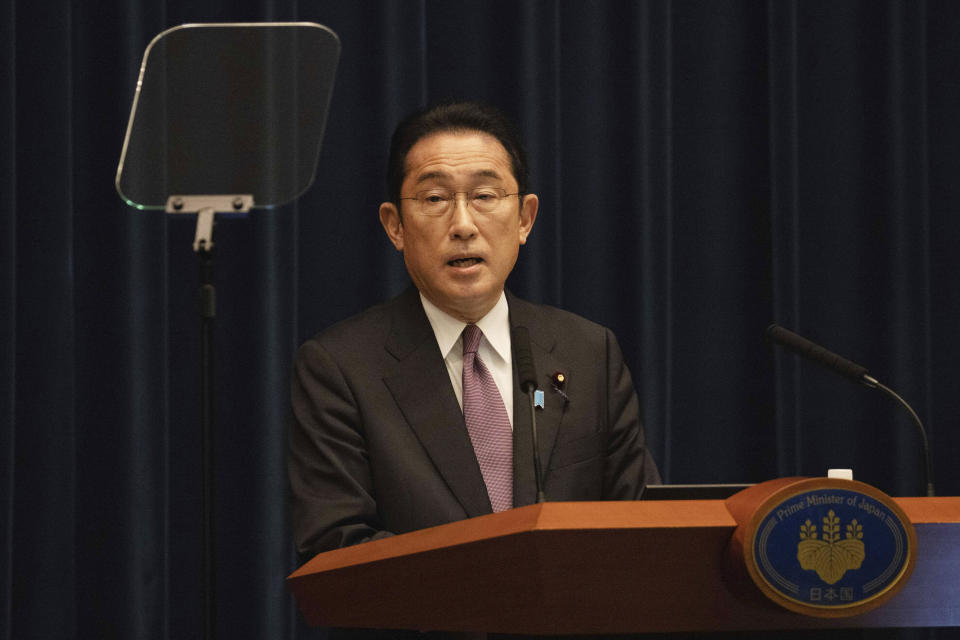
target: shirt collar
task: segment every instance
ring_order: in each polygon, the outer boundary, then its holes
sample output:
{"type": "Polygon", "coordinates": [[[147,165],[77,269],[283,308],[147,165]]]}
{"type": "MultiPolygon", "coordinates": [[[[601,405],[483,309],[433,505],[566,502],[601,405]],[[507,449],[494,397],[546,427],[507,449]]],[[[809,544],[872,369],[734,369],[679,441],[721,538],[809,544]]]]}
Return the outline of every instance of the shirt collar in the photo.
{"type": "MultiPolygon", "coordinates": [[[[491,347],[504,361],[511,362],[510,351],[510,341],[509,310],[505,294],[501,292],[499,299],[492,309],[476,323],[491,347]]],[[[420,297],[423,307],[437,340],[442,355],[445,359],[459,340],[466,323],[448,314],[435,305],[420,293],[420,297]]]]}

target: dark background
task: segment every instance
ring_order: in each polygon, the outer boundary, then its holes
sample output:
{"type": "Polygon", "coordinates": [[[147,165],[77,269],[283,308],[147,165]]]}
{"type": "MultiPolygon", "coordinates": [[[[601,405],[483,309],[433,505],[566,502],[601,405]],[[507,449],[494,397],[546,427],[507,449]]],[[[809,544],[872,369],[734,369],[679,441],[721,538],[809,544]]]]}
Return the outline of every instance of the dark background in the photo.
{"type": "Polygon", "coordinates": [[[305,638],[282,580],[295,566],[287,519],[284,457],[289,367],[296,346],[321,328],[402,290],[408,278],[377,222],[389,133],[400,116],[426,102],[449,97],[491,100],[515,118],[525,134],[542,211],[508,286],[518,295],[568,309],[614,328],[635,378],[651,448],[668,482],[755,482],[783,475],[823,475],[829,467],[853,467],[855,476],[893,495],[919,494],[921,458],[917,435],[906,413],[881,395],[766,347],[761,337],[768,322],[779,322],[859,362],[911,402],[929,429],[938,494],[960,495],[960,387],[953,367],[960,357],[960,257],[954,248],[960,236],[960,3],[946,1],[558,2],[192,0],[12,1],[0,13],[0,490],[0,638],[195,638],[200,629],[198,336],[193,221],[127,208],[114,191],[113,182],[143,50],[159,31],[186,22],[292,19],[321,22],[340,34],[342,54],[315,186],[294,204],[217,224],[218,517],[219,621],[223,638],[305,638]]]}

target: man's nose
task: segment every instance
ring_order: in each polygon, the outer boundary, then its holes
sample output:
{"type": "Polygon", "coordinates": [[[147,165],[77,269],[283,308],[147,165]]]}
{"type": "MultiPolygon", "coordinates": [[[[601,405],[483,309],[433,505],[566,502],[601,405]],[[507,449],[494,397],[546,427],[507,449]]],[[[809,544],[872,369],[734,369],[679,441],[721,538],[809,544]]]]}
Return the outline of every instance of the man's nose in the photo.
{"type": "Polygon", "coordinates": [[[461,238],[471,237],[476,234],[477,229],[474,218],[474,214],[469,205],[468,194],[458,193],[454,195],[453,209],[451,213],[450,232],[452,237],[461,238]]]}

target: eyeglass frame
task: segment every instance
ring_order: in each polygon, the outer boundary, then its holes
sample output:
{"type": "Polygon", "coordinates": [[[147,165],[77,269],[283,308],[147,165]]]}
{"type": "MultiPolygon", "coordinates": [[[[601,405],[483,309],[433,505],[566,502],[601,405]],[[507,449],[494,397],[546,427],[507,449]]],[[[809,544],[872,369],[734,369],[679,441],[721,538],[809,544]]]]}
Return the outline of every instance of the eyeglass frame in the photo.
{"type": "Polygon", "coordinates": [[[435,214],[425,213],[419,209],[417,214],[432,218],[440,218],[450,213],[456,206],[457,196],[463,194],[468,207],[474,212],[484,215],[496,212],[500,205],[507,197],[518,196],[521,200],[525,194],[522,192],[507,193],[502,187],[478,187],[465,191],[454,191],[444,188],[438,187],[434,187],[429,189],[424,189],[416,192],[415,196],[411,197],[400,196],[399,201],[408,200],[413,200],[419,203],[422,208],[423,202],[420,198],[421,194],[436,191],[448,191],[453,196],[450,201],[453,204],[448,209],[441,213],[435,214]],[[498,204],[496,208],[488,212],[480,212],[470,205],[470,199],[467,198],[468,195],[480,189],[489,189],[504,193],[498,197],[498,204]]]}

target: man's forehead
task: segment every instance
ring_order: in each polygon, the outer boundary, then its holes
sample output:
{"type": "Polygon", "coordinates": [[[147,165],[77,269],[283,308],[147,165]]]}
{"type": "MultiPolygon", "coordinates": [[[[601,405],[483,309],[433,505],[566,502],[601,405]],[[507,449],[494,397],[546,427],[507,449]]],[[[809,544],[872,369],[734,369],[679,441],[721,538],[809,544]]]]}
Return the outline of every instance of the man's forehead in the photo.
{"type": "Polygon", "coordinates": [[[445,131],[431,134],[420,139],[412,146],[405,159],[405,172],[407,178],[413,178],[417,184],[431,179],[443,180],[455,177],[498,178],[502,179],[513,174],[510,157],[503,145],[492,135],[478,131],[445,131]]]}

